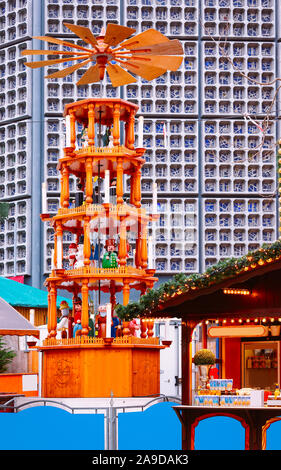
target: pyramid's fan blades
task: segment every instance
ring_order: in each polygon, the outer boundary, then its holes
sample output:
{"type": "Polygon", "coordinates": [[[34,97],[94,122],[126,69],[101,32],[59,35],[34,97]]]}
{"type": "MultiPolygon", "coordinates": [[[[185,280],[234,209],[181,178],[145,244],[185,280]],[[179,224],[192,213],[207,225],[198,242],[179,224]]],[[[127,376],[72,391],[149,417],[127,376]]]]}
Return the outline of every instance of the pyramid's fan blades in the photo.
{"type": "Polygon", "coordinates": [[[183,59],[183,50],[181,44],[178,40],[169,40],[161,33],[153,29],[149,29],[131,38],[136,29],[108,23],[106,30],[102,29],[100,35],[95,37],[88,27],[66,23],[63,24],[87,45],[75,44],[68,41],[47,36],[39,36],[34,39],[48,42],[62,47],[62,50],[55,49],[45,50],[36,49],[22,51],[22,55],[42,55],[53,56],[48,60],[43,60],[35,62],[27,62],[26,65],[34,69],[45,66],[55,66],[59,64],[65,64],[62,70],[53,71],[46,77],[53,78],[62,78],[91,63],[90,67],[82,76],[76,85],[85,85],[102,80],[106,70],[113,86],[116,87],[136,82],[136,78],[131,73],[147,80],[151,80],[163,74],[168,70],[176,71],[180,66],[183,59]],[[62,58],[53,58],[61,54],[62,58]]]}

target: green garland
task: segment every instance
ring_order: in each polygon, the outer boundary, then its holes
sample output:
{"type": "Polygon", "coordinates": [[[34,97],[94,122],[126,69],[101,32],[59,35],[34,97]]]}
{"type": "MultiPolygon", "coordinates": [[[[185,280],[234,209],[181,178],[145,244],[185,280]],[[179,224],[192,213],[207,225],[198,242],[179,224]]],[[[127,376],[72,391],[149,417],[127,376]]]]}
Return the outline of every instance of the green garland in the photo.
{"type": "Polygon", "coordinates": [[[281,257],[281,242],[279,240],[270,245],[265,244],[259,249],[239,258],[231,258],[219,261],[217,264],[210,267],[202,274],[198,274],[186,275],[181,273],[177,274],[168,281],[160,285],[159,289],[149,289],[145,295],[141,296],[139,302],[132,302],[125,306],[119,304],[116,308],[116,312],[120,319],[126,321],[130,321],[131,319],[151,315],[159,309],[159,306],[170,300],[174,297],[188,292],[192,290],[206,288],[221,281],[235,276],[245,271],[256,268],[260,265],[272,262],[276,258],[281,257]]]}

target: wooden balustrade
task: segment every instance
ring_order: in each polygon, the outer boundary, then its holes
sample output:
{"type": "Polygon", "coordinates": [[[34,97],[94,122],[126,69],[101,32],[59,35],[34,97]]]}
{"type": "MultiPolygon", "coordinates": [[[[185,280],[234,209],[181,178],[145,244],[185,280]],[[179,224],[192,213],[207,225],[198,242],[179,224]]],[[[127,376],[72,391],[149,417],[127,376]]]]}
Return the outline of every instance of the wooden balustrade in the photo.
{"type": "MultiPolygon", "coordinates": [[[[43,346],[57,346],[80,345],[86,345],[103,346],[105,343],[103,338],[95,338],[88,336],[77,336],[74,338],[46,338],[43,342],[43,346]]],[[[144,344],[153,345],[159,345],[159,337],[141,338],[133,336],[125,336],[121,337],[114,338],[112,344],[119,345],[135,345],[140,345],[144,344]]]]}

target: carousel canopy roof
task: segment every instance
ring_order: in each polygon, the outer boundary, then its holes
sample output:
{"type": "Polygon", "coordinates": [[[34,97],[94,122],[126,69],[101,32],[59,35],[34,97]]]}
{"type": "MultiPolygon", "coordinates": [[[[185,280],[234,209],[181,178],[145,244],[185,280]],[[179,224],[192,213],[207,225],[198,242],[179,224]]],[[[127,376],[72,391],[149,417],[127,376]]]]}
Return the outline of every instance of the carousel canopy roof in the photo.
{"type": "MultiPolygon", "coordinates": [[[[23,307],[38,308],[47,308],[48,306],[47,291],[44,291],[3,277],[0,277],[0,294],[3,300],[9,304],[13,306],[23,307]]],[[[62,301],[66,301],[71,309],[72,307],[72,300],[61,296],[57,296],[57,304],[58,308],[62,301]]]]}
{"type": "Polygon", "coordinates": [[[27,320],[10,305],[4,300],[0,297],[0,335],[19,335],[17,336],[29,335],[39,337],[40,332],[27,320]]]}

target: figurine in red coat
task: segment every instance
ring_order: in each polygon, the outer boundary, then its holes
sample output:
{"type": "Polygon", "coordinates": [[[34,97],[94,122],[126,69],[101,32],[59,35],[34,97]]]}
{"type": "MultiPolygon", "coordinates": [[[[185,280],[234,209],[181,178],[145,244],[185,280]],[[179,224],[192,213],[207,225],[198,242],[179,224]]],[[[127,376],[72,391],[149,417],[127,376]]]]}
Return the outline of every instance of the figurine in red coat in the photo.
{"type": "Polygon", "coordinates": [[[99,305],[98,312],[99,312],[95,320],[95,327],[98,333],[97,336],[100,338],[105,338],[106,336],[106,305],[101,305],[100,307],[99,305]]]}

